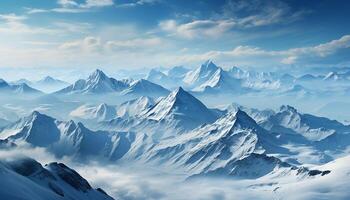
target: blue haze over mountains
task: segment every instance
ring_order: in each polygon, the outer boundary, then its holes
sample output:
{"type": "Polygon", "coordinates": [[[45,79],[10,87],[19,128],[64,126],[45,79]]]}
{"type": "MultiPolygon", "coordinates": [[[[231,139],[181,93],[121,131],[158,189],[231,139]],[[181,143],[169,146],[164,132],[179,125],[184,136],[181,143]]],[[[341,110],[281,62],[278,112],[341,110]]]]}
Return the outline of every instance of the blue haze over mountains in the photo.
{"type": "MultiPolygon", "coordinates": [[[[74,179],[74,185],[61,174],[50,170],[71,170],[64,165],[55,163],[43,166],[36,161],[23,157],[20,152],[41,149],[52,161],[59,160],[69,163],[84,172],[83,163],[96,167],[92,163],[98,161],[109,165],[122,167],[129,165],[137,168],[143,164],[152,175],[152,166],[158,166],[161,171],[173,171],[172,175],[181,174],[184,186],[189,182],[205,181],[209,184],[222,179],[222,184],[230,180],[250,180],[241,187],[251,188],[254,183],[268,184],[272,181],[277,183],[267,186],[267,190],[274,190],[281,187],[281,193],[293,196],[288,188],[290,184],[322,184],[323,176],[333,180],[345,171],[338,171],[331,163],[344,163],[346,151],[350,144],[349,139],[350,127],[348,123],[347,101],[350,84],[350,74],[345,68],[340,71],[330,71],[321,75],[310,73],[298,76],[285,73],[248,71],[235,67],[224,69],[218,66],[213,61],[209,60],[193,70],[183,67],[176,67],[164,70],[160,69],[153,69],[140,79],[116,79],[97,69],[85,79],[80,79],[71,84],[51,77],[47,77],[35,83],[22,79],[15,82],[1,81],[1,93],[7,97],[2,99],[0,133],[2,151],[16,152],[15,158],[3,158],[0,165],[6,172],[6,180],[10,177],[20,181],[10,186],[9,191],[17,187],[36,188],[35,191],[50,190],[42,196],[56,198],[72,196],[76,198],[87,192],[91,195],[88,199],[121,198],[121,193],[115,192],[113,184],[103,183],[108,189],[107,193],[102,190],[93,190],[85,180],[74,179]],[[52,176],[61,179],[57,184],[52,176]],[[60,88],[51,92],[53,85],[60,88]],[[86,186],[75,186],[81,181],[85,183],[79,183],[86,186]],[[76,187],[84,187],[84,189],[73,189],[76,187]],[[23,182],[22,178],[30,181],[23,182]]],[[[253,194],[258,195],[263,191],[263,186],[254,186],[253,194]]],[[[173,196],[166,190],[162,192],[172,200],[173,196]]],[[[323,194],[315,193],[315,198],[323,194]]],[[[345,190],[338,194],[346,195],[345,190]]],[[[10,193],[6,193],[10,197],[14,196],[10,193]]],[[[275,197],[273,192],[269,197],[275,197]]]]}

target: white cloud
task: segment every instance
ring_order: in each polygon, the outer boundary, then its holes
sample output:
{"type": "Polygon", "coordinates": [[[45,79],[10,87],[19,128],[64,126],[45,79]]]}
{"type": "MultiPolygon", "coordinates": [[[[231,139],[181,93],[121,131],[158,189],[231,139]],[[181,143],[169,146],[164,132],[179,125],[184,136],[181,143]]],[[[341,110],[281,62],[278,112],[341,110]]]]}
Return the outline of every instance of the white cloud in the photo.
{"type": "Polygon", "coordinates": [[[129,51],[136,52],[134,51],[141,52],[148,52],[165,46],[166,44],[159,38],[140,38],[125,40],[111,40],[103,41],[98,37],[93,37],[89,36],[84,38],[85,39],[65,43],[59,46],[59,49],[72,51],[76,51],[76,50],[80,51],[89,52],[112,53],[118,51],[122,51],[129,52],[129,51]]]}
{"type": "Polygon", "coordinates": [[[110,41],[106,42],[106,48],[110,49],[111,50],[146,50],[143,48],[156,48],[160,45],[162,45],[162,40],[159,38],[150,38],[142,39],[138,38],[138,39],[125,40],[121,41],[110,41]]]}
{"type": "MultiPolygon", "coordinates": [[[[196,53],[198,50],[187,47],[184,51],[175,44],[174,41],[156,37],[132,38],[119,38],[119,39],[102,36],[99,34],[95,37],[86,37],[79,40],[69,41],[59,44],[34,42],[31,46],[19,49],[14,47],[3,45],[0,49],[0,66],[20,66],[31,67],[36,66],[40,67],[55,66],[66,67],[79,66],[83,67],[110,66],[147,67],[155,66],[196,65],[208,59],[212,59],[223,65],[239,65],[257,67],[278,67],[293,64],[315,64],[325,58],[331,56],[339,51],[350,47],[350,35],[346,35],[338,39],[328,42],[313,46],[288,49],[284,50],[269,50],[257,47],[240,45],[230,50],[223,50],[207,51],[196,53]]],[[[28,45],[32,44],[29,41],[28,45]]]]}
{"type": "Polygon", "coordinates": [[[30,8],[26,8],[28,14],[47,13],[47,12],[66,13],[79,13],[92,11],[90,10],[94,8],[99,8],[104,7],[111,6],[115,5],[113,0],[86,0],[82,3],[78,3],[78,1],[74,0],[58,0],[57,3],[60,7],[50,9],[30,8]]]}
{"type": "Polygon", "coordinates": [[[24,20],[28,19],[27,18],[26,16],[20,16],[12,13],[10,14],[4,14],[0,15],[0,22],[2,19],[3,23],[0,24],[0,33],[17,34],[37,34],[41,33],[48,34],[53,34],[57,33],[58,30],[47,28],[30,26],[24,23],[24,20]]]}
{"type": "Polygon", "coordinates": [[[113,0],[87,0],[83,3],[78,3],[77,1],[73,0],[58,0],[58,2],[56,2],[64,8],[76,8],[74,7],[86,8],[101,7],[110,6],[114,5],[114,4],[113,0]]]}
{"type": "Polygon", "coordinates": [[[101,7],[110,6],[114,5],[114,4],[113,0],[86,0],[85,4],[80,4],[79,6],[83,8],[101,7]]]}
{"type": "Polygon", "coordinates": [[[214,37],[218,37],[225,33],[234,27],[236,24],[234,21],[230,20],[220,20],[216,21],[212,20],[197,20],[187,23],[182,24],[178,24],[175,20],[165,20],[167,21],[162,21],[159,23],[159,27],[163,30],[182,37],[189,38],[193,38],[205,36],[214,37]]]}
{"type": "Polygon", "coordinates": [[[101,42],[100,38],[92,37],[87,37],[82,40],[75,41],[71,42],[67,42],[59,46],[59,49],[68,50],[82,50],[86,52],[91,52],[100,51],[101,49],[101,42]]]}
{"type": "Polygon", "coordinates": [[[58,0],[57,3],[63,7],[74,7],[80,5],[76,2],[74,1],[76,0],[58,0]]]}
{"type": "Polygon", "coordinates": [[[137,0],[137,1],[130,3],[117,4],[116,7],[118,8],[122,8],[133,7],[140,6],[148,4],[153,4],[159,2],[161,2],[161,0],[137,0]]]}
{"type": "Polygon", "coordinates": [[[238,46],[231,50],[225,51],[209,51],[204,53],[198,54],[186,55],[182,56],[182,59],[188,62],[202,61],[210,58],[211,59],[224,61],[238,64],[240,63],[250,65],[261,65],[263,64],[268,65],[275,64],[273,65],[283,64],[290,65],[288,64],[303,63],[307,63],[309,58],[323,58],[331,55],[342,49],[350,48],[350,35],[345,35],[338,39],[328,42],[314,46],[307,47],[295,48],[284,50],[278,51],[268,50],[262,49],[258,47],[246,46],[238,46]]]}
{"type": "Polygon", "coordinates": [[[164,31],[171,33],[169,34],[187,38],[208,37],[218,37],[230,33],[233,31],[239,31],[250,28],[290,23],[300,19],[310,11],[300,10],[293,11],[286,3],[279,0],[260,1],[256,0],[235,0],[233,1],[228,1],[223,7],[223,11],[214,14],[210,16],[205,16],[205,18],[192,16],[193,17],[188,17],[188,14],[182,14],[180,18],[185,21],[171,19],[162,21],[159,24],[159,28],[164,31]],[[188,18],[193,19],[188,22],[188,18]]]}

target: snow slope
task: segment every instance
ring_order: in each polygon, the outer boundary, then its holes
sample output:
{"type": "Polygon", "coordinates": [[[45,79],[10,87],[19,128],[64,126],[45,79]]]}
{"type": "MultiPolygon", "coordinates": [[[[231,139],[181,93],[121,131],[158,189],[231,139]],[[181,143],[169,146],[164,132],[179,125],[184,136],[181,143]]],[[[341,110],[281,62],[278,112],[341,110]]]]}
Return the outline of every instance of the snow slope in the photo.
{"type": "Polygon", "coordinates": [[[69,168],[65,165],[61,163],[53,163],[43,166],[35,160],[28,158],[15,158],[10,159],[0,160],[0,195],[2,199],[21,200],[25,199],[26,200],[65,200],[112,200],[113,198],[109,196],[101,189],[93,189],[88,182],[75,171],[69,168]]]}
{"type": "Polygon", "coordinates": [[[103,104],[95,105],[83,105],[77,108],[70,113],[70,116],[80,119],[94,120],[99,121],[110,120],[117,116],[117,111],[115,106],[111,106],[104,103],[103,104]]]}

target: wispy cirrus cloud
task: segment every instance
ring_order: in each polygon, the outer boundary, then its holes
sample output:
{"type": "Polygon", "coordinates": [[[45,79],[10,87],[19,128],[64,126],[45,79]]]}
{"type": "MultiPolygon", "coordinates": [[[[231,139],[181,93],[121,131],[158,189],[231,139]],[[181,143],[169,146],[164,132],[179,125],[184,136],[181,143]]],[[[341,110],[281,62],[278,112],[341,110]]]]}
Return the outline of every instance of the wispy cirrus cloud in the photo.
{"type": "Polygon", "coordinates": [[[153,49],[158,49],[163,46],[166,45],[162,39],[154,37],[152,38],[139,38],[123,40],[111,40],[103,41],[101,38],[97,37],[88,36],[80,40],[73,41],[64,43],[59,46],[59,49],[71,51],[97,52],[98,53],[108,53],[118,51],[122,51],[127,52],[131,51],[135,52],[136,51],[141,52],[139,51],[147,52],[153,49]]]}
{"type": "MultiPolygon", "coordinates": [[[[287,24],[298,20],[311,11],[301,10],[292,10],[285,2],[278,0],[259,1],[255,0],[249,0],[245,1],[228,1],[219,12],[215,12],[211,16],[199,17],[192,17],[192,21],[184,21],[172,19],[166,20],[159,22],[159,28],[164,31],[168,32],[169,34],[186,38],[217,37],[227,34],[233,31],[245,30],[251,28],[270,26],[278,24],[287,24]]],[[[188,17],[188,14],[184,15],[188,17]]]]}
{"type": "Polygon", "coordinates": [[[124,8],[133,7],[145,5],[149,4],[153,4],[161,2],[161,0],[137,0],[135,1],[130,3],[126,3],[118,4],[115,6],[118,8],[124,8]]]}
{"type": "Polygon", "coordinates": [[[36,26],[28,24],[26,21],[28,17],[24,15],[19,15],[12,13],[8,14],[0,14],[0,25],[0,33],[4,33],[14,35],[26,35],[30,34],[34,35],[37,34],[50,35],[55,34],[78,33],[84,33],[88,31],[88,30],[92,28],[91,24],[87,23],[70,22],[66,22],[62,21],[54,22],[49,26],[36,26]]]}
{"type": "Polygon", "coordinates": [[[91,11],[91,9],[111,6],[115,5],[113,0],[86,0],[82,3],[77,2],[79,1],[73,0],[58,0],[57,3],[59,7],[49,9],[33,8],[26,8],[28,14],[45,13],[49,12],[64,13],[78,13],[87,12],[91,11]]]}
{"type": "Polygon", "coordinates": [[[237,46],[231,50],[225,51],[209,51],[201,54],[187,55],[183,56],[183,60],[192,61],[204,60],[209,58],[215,60],[240,62],[249,65],[253,65],[258,63],[263,60],[267,65],[271,65],[271,63],[275,65],[282,64],[290,65],[291,64],[301,63],[306,64],[310,58],[324,58],[332,55],[337,53],[338,51],[350,48],[350,35],[345,35],[340,38],[313,46],[294,48],[283,50],[277,51],[271,50],[267,50],[262,48],[251,46],[237,46]]]}
{"type": "Polygon", "coordinates": [[[163,30],[168,32],[173,35],[179,36],[187,38],[192,38],[204,36],[214,37],[218,37],[233,28],[236,24],[237,23],[232,20],[196,20],[188,23],[180,24],[175,20],[167,20],[159,22],[159,27],[163,30]]]}
{"type": "Polygon", "coordinates": [[[11,14],[2,14],[0,15],[0,19],[2,22],[0,25],[0,33],[15,34],[53,34],[58,33],[56,32],[60,30],[43,27],[36,27],[28,25],[24,22],[27,18],[26,16],[21,15],[17,15],[13,13],[9,13],[11,14]]]}

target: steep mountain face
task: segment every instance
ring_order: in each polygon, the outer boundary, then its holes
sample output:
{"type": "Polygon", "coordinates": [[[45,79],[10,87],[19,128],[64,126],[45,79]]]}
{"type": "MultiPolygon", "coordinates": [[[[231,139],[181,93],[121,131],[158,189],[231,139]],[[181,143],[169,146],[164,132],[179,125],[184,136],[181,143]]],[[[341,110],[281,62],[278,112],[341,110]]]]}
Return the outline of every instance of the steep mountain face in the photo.
{"type": "Polygon", "coordinates": [[[262,126],[268,130],[275,132],[282,133],[288,133],[299,134],[311,141],[319,141],[333,134],[338,133],[345,133],[350,132],[350,127],[342,124],[334,120],[330,120],[326,118],[314,116],[309,114],[300,114],[294,107],[288,106],[281,106],[280,111],[268,118],[265,122],[261,123],[262,126]]]}
{"type": "Polygon", "coordinates": [[[16,158],[18,159],[4,160],[0,160],[0,176],[1,180],[0,185],[0,194],[1,198],[19,200],[19,199],[34,200],[44,200],[49,199],[56,200],[79,200],[89,200],[93,199],[98,200],[110,200],[114,199],[111,197],[101,189],[93,189],[88,182],[75,171],[72,169],[61,163],[53,163],[43,166],[38,162],[29,158],[16,158]]]}
{"type": "Polygon", "coordinates": [[[155,102],[152,98],[144,96],[141,97],[133,100],[132,100],[125,102],[118,106],[117,111],[117,115],[122,118],[135,117],[146,111],[150,108],[155,104],[155,102]]]}
{"type": "MultiPolygon", "coordinates": [[[[167,97],[161,98],[152,106],[140,112],[136,112],[137,115],[126,117],[121,116],[107,122],[100,123],[99,129],[110,130],[114,130],[133,131],[147,134],[155,142],[167,137],[175,137],[178,135],[204,124],[214,122],[219,116],[218,112],[207,108],[204,104],[180,87],[172,92],[167,97]]],[[[129,109],[134,110],[135,107],[143,108],[141,100],[136,104],[132,105],[129,109]]],[[[121,108],[121,114],[126,113],[122,110],[125,109],[124,104],[121,108]]]]}
{"type": "Polygon", "coordinates": [[[213,122],[216,118],[212,111],[207,108],[204,104],[180,87],[171,93],[166,97],[162,99],[146,112],[144,115],[145,118],[157,121],[166,121],[175,125],[179,125],[187,129],[195,128],[200,125],[205,123],[209,123],[213,122]]]}
{"type": "Polygon", "coordinates": [[[209,80],[218,69],[218,68],[212,61],[208,60],[198,68],[194,70],[188,72],[185,76],[183,82],[193,88],[198,86],[204,83],[209,80]]]}
{"type": "Polygon", "coordinates": [[[73,121],[63,122],[37,112],[33,112],[30,116],[22,119],[3,130],[0,134],[1,136],[6,135],[8,140],[17,144],[23,142],[28,143],[35,147],[44,147],[49,151],[60,157],[65,155],[74,156],[78,159],[84,159],[88,157],[99,157],[114,160],[120,159],[129,149],[136,137],[134,133],[128,132],[118,132],[96,131],[92,131],[84,127],[82,123],[76,123],[73,121]]]}
{"type": "Polygon", "coordinates": [[[119,92],[125,89],[129,86],[126,82],[115,80],[117,79],[111,78],[110,78],[103,73],[102,71],[98,69],[94,72],[85,80],[82,79],[75,82],[74,84],[56,92],[56,94],[65,94],[74,93],[93,94],[106,93],[115,92],[119,92]]]}
{"type": "Polygon", "coordinates": [[[278,159],[273,157],[269,157],[263,154],[275,152],[280,148],[273,144],[274,138],[256,124],[255,121],[242,111],[238,111],[229,113],[212,124],[206,125],[198,128],[188,133],[183,134],[175,138],[164,140],[154,147],[147,156],[148,162],[155,162],[159,164],[164,163],[168,166],[183,167],[192,175],[205,174],[227,175],[238,176],[248,178],[255,178],[263,176],[273,171],[278,168],[284,168],[291,171],[291,165],[284,163],[278,159]],[[257,165],[250,165],[253,164],[261,163],[265,165],[261,168],[257,165]]]}
{"type": "Polygon", "coordinates": [[[153,97],[152,96],[156,97],[163,96],[169,94],[169,91],[161,86],[144,79],[140,79],[130,84],[130,86],[122,92],[122,94],[127,95],[145,96],[145,95],[149,96],[153,97]]]}
{"type": "Polygon", "coordinates": [[[103,104],[95,105],[83,105],[74,110],[70,113],[70,116],[81,119],[93,120],[100,121],[110,120],[117,116],[117,111],[115,106],[111,106],[104,103],[103,104]]]}

